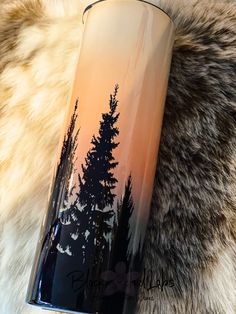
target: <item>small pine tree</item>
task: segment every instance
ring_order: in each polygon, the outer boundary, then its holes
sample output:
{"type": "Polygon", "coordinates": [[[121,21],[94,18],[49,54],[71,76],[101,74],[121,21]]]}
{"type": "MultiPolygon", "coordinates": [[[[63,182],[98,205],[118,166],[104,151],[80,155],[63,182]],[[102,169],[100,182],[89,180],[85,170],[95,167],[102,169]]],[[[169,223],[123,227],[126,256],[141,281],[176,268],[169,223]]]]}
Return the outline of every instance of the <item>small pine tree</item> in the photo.
{"type": "Polygon", "coordinates": [[[78,116],[77,112],[78,106],[78,100],[76,100],[74,110],[65,136],[63,142],[59,161],[57,165],[54,181],[54,183],[52,186],[52,190],[49,202],[49,208],[54,209],[50,212],[54,215],[52,215],[50,223],[50,227],[54,225],[54,221],[59,215],[61,209],[65,208],[69,198],[71,191],[69,191],[69,183],[73,170],[74,172],[75,155],[77,147],[77,141],[79,130],[75,131],[77,116],[78,116]]]}
{"type": "Polygon", "coordinates": [[[69,197],[70,192],[69,189],[69,181],[72,174],[74,168],[74,164],[75,154],[77,147],[77,139],[79,130],[75,131],[77,115],[78,101],[76,101],[74,111],[71,117],[70,123],[63,141],[59,162],[58,162],[55,175],[50,198],[49,201],[50,215],[47,220],[46,231],[47,237],[45,238],[43,246],[49,247],[47,258],[43,266],[45,268],[42,272],[42,280],[41,284],[44,292],[48,298],[51,294],[52,285],[47,284],[51,282],[54,272],[55,268],[56,258],[58,251],[57,247],[59,243],[61,234],[62,228],[61,222],[59,218],[59,213],[62,208],[65,207],[69,197]]]}
{"type": "Polygon", "coordinates": [[[68,200],[69,196],[69,180],[73,171],[74,164],[75,160],[75,154],[77,147],[77,140],[79,132],[78,129],[74,135],[75,130],[76,122],[78,114],[77,115],[78,103],[78,99],[76,101],[73,113],[71,117],[70,123],[66,134],[63,141],[61,152],[59,163],[57,165],[53,187],[50,202],[50,207],[59,209],[65,206],[65,204],[68,200]]]}

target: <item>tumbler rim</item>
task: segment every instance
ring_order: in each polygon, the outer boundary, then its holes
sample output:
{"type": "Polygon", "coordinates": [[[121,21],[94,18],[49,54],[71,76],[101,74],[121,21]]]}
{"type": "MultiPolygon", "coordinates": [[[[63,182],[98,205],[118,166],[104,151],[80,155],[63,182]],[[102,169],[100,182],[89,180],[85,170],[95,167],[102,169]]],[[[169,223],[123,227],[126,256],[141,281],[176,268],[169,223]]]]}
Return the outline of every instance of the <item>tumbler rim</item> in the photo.
{"type": "MultiPolygon", "coordinates": [[[[133,1],[137,1],[145,3],[150,5],[156,8],[165,14],[169,19],[173,24],[173,21],[169,14],[161,8],[153,3],[148,1],[142,0],[131,0],[133,1]]],[[[99,0],[97,1],[96,1],[88,5],[84,10],[82,16],[82,21],[84,24],[84,14],[94,6],[95,4],[106,1],[110,1],[108,0],[99,0]]]]}

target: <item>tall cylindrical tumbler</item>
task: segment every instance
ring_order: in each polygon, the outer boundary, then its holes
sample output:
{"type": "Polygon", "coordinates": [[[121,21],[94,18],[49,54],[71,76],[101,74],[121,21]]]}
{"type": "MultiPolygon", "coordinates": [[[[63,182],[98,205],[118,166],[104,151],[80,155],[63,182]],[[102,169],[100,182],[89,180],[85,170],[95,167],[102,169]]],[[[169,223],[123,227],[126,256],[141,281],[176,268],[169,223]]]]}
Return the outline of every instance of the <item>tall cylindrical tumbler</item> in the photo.
{"type": "Polygon", "coordinates": [[[48,309],[75,313],[134,314],[140,280],[142,260],[143,242],[149,214],[163,114],[172,50],[174,29],[173,24],[167,14],[152,4],[138,0],[106,0],[97,2],[85,9],[84,20],[84,32],[74,86],[72,91],[65,129],[51,187],[48,210],[43,223],[34,265],[28,290],[27,302],[48,309]]]}

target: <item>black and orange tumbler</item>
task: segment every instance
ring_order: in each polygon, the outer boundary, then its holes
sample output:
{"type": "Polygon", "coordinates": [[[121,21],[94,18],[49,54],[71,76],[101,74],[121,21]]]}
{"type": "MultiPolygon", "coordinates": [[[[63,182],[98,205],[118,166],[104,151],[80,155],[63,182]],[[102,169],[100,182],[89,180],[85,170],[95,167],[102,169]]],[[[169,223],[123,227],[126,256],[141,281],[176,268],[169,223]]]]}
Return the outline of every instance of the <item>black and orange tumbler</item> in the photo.
{"type": "Polygon", "coordinates": [[[34,265],[28,290],[27,302],[51,310],[75,313],[134,314],[142,266],[143,244],[150,208],[167,85],[173,44],[174,26],[167,14],[153,4],[137,0],[104,0],[90,5],[84,12],[84,32],[76,74],[59,154],[52,181],[47,213],[43,222],[34,265]]]}

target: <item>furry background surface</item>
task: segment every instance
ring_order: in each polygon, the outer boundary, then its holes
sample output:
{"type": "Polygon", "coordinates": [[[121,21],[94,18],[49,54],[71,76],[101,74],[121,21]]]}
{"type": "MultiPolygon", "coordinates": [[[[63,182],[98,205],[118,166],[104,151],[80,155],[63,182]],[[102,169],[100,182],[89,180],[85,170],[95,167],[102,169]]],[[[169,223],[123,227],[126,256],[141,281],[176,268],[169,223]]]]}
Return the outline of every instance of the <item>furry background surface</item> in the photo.
{"type": "MultiPolygon", "coordinates": [[[[138,310],[139,314],[236,314],[236,255],[235,251],[236,233],[236,126],[236,7],[234,1],[204,1],[165,0],[156,2],[173,17],[177,30],[169,86],[152,209],[152,216],[149,225],[145,258],[145,267],[152,270],[153,281],[160,279],[162,273],[165,280],[172,279],[175,286],[162,289],[141,290],[138,310]]],[[[93,1],[64,0],[34,0],[0,0],[0,103],[1,117],[0,121],[1,197],[0,226],[0,314],[47,313],[24,304],[25,295],[42,217],[46,207],[47,197],[55,154],[64,117],[69,90],[72,82],[82,34],[81,15],[84,7],[93,1]]]]}

